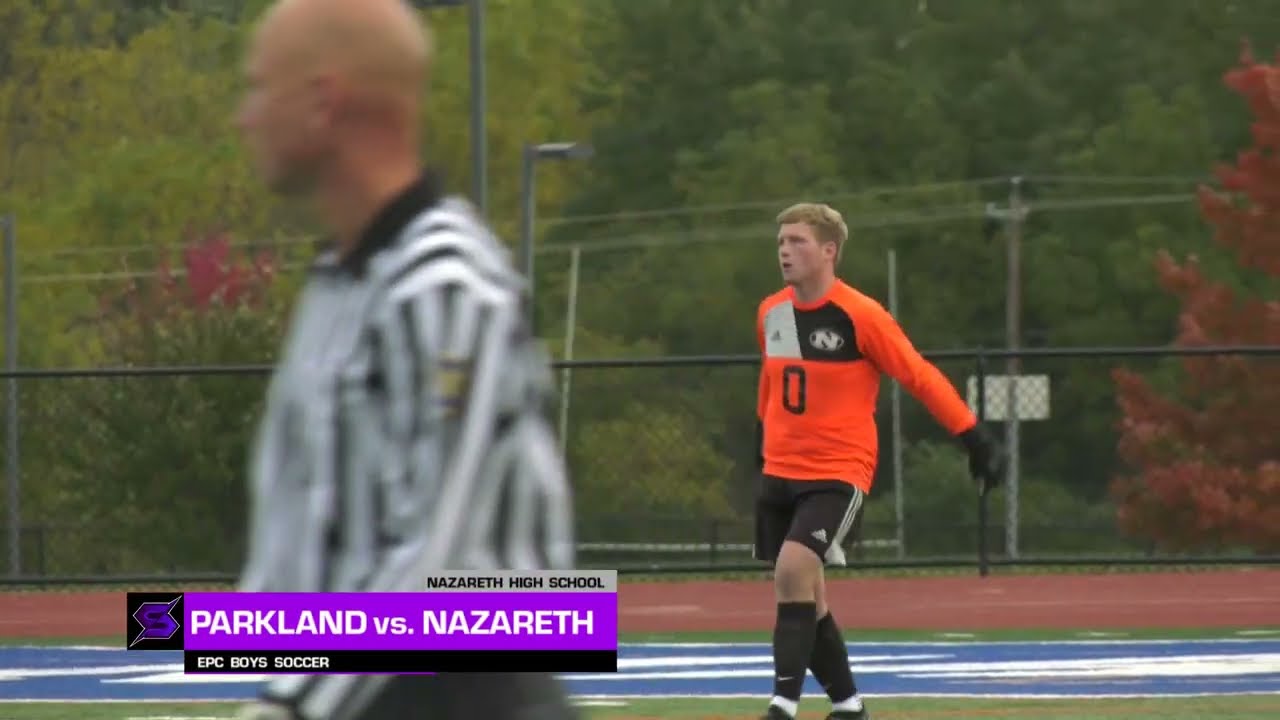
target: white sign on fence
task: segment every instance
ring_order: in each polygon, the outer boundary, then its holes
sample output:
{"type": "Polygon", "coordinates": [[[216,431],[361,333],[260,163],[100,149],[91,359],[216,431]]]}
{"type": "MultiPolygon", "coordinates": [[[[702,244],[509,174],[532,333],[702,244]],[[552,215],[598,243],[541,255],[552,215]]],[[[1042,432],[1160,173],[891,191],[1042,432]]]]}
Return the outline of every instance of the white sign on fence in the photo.
{"type": "MultiPolygon", "coordinates": [[[[1050,416],[1050,390],[1048,375],[1018,375],[1014,384],[1014,406],[1018,420],[1047,420],[1050,416]]],[[[990,421],[1003,421],[1008,419],[1008,375],[986,375],[984,379],[985,397],[985,418],[990,421]]],[[[969,376],[967,382],[967,397],[970,408],[976,414],[978,410],[978,376],[969,376]]]]}

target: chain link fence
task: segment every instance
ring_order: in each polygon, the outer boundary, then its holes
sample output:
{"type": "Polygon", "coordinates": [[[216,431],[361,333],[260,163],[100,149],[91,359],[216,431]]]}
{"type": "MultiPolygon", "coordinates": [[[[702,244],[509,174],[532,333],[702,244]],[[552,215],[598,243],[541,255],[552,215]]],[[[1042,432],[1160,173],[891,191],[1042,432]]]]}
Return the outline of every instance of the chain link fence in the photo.
{"type": "MultiPolygon", "coordinates": [[[[1280,348],[1101,348],[947,352],[928,354],[1006,443],[1012,438],[1010,475],[988,498],[984,515],[960,444],[944,434],[921,404],[902,392],[897,423],[892,422],[894,383],[883,383],[879,408],[881,460],[865,514],[850,536],[850,557],[855,564],[885,566],[1111,562],[1251,562],[1265,556],[1225,531],[1190,548],[1170,544],[1168,532],[1145,532],[1139,506],[1120,491],[1127,475],[1161,470],[1130,466],[1123,455],[1159,424],[1144,414],[1142,433],[1123,429],[1123,407],[1154,393],[1183,398],[1198,424],[1173,411],[1168,429],[1227,464],[1268,453],[1266,421],[1243,416],[1233,435],[1214,426],[1214,397],[1237,385],[1236,406],[1216,405],[1220,412],[1242,413],[1280,398],[1280,348]],[[1004,375],[1009,357],[1018,358],[1018,379],[1012,394],[1016,431],[1006,422],[1011,390],[1004,375]],[[1146,382],[1139,393],[1125,373],[1146,382]]],[[[233,576],[244,551],[246,451],[265,388],[268,366],[14,372],[21,443],[21,525],[4,535],[17,544],[21,581],[76,578],[233,576]]],[[[751,355],[559,362],[563,406],[564,448],[574,477],[580,564],[634,571],[758,568],[751,559],[757,359],[751,355]]]]}

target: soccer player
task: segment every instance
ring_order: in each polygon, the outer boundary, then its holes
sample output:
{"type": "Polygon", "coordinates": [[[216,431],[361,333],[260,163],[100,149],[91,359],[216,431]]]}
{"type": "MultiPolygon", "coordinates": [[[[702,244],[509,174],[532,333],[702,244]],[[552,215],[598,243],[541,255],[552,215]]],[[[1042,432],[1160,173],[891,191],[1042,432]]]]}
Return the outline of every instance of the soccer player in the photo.
{"type": "Polygon", "coordinates": [[[890,314],[876,301],[836,278],[835,271],[849,233],[840,213],[826,205],[804,203],[787,208],[778,215],[778,257],[786,288],[767,297],[758,307],[757,337],[764,359],[759,381],[757,438],[762,477],[757,506],[754,556],[773,565],[777,608],[773,644],[775,670],[774,695],[764,717],[768,720],[791,720],[796,714],[807,669],[811,670],[833,703],[828,720],[864,720],[870,717],[857,692],[842,634],[826,603],[823,565],[845,566],[843,544],[870,491],[877,462],[877,436],[874,413],[882,373],[894,378],[927,408],[937,421],[968,448],[971,472],[984,483],[998,477],[999,463],[995,445],[946,377],[918,353],[890,314]]]}
{"type": "MultiPolygon", "coordinates": [[[[528,330],[525,282],[511,267],[505,249],[465,200],[451,196],[420,162],[420,107],[431,64],[431,39],[414,11],[400,0],[284,0],[271,6],[257,28],[247,60],[248,89],[236,119],[263,180],[272,190],[311,206],[334,237],[332,248],[317,259],[295,308],[252,454],[249,553],[239,585],[243,591],[318,592],[410,592],[424,589],[424,575],[446,569],[561,569],[573,567],[571,504],[566,472],[544,413],[553,386],[548,360],[528,330]]],[[[563,720],[577,716],[557,678],[548,673],[496,673],[425,676],[275,675],[241,717],[263,720],[399,720],[416,716],[442,719],[563,720]]]]}

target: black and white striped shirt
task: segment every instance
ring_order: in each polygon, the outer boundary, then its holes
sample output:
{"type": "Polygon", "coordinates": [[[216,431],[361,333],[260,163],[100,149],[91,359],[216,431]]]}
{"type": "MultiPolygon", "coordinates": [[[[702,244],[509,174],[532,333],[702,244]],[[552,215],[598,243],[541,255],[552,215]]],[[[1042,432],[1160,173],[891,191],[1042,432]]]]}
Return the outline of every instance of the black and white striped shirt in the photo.
{"type": "MultiPolygon", "coordinates": [[[[300,298],[269,393],[251,464],[252,511],[249,554],[239,586],[246,591],[414,591],[424,588],[423,576],[440,569],[563,569],[573,565],[571,504],[565,468],[543,410],[553,387],[548,360],[527,330],[524,281],[511,267],[505,249],[463,199],[442,196],[428,174],[376,217],[355,252],[340,261],[331,253],[318,261],[300,298]]],[[[339,717],[380,682],[378,676],[282,676],[268,684],[266,694],[296,706],[304,717],[339,717]]]]}

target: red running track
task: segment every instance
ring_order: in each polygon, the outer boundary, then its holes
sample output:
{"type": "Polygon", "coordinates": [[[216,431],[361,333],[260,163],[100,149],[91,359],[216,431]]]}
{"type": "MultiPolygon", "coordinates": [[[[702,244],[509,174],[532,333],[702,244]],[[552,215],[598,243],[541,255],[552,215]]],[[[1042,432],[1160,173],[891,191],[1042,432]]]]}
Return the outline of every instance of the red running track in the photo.
{"type": "MultiPolygon", "coordinates": [[[[997,629],[1068,629],[1091,630],[1194,627],[1280,627],[1280,569],[1127,574],[841,579],[829,582],[827,598],[843,628],[971,631],[997,629]]],[[[772,628],[774,613],[772,586],[763,581],[682,581],[621,584],[619,607],[620,629],[625,632],[766,631],[772,628]]],[[[124,591],[118,592],[12,592],[0,594],[0,637],[86,637],[119,635],[124,642],[124,591]]]]}

